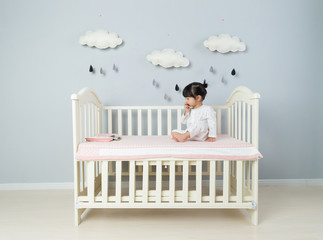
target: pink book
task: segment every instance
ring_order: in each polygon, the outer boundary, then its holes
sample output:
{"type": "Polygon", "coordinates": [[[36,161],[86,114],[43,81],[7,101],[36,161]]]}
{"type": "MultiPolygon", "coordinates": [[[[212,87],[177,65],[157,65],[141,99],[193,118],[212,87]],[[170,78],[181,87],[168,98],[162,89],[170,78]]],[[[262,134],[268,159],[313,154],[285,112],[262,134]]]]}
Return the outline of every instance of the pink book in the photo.
{"type": "Polygon", "coordinates": [[[121,136],[120,136],[116,134],[112,134],[104,133],[93,137],[89,137],[85,138],[87,142],[110,142],[114,140],[116,141],[121,140],[121,136]]]}

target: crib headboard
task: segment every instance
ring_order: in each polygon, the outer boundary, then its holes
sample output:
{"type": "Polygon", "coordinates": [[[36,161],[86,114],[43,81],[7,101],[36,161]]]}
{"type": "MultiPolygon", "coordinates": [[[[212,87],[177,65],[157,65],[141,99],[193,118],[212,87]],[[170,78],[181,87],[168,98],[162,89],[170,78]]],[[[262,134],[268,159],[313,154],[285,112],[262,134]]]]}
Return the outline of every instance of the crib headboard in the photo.
{"type": "MultiPolygon", "coordinates": [[[[74,154],[77,150],[78,144],[84,141],[85,137],[92,136],[102,133],[102,129],[106,129],[105,131],[111,133],[117,133],[121,135],[170,135],[172,129],[182,129],[181,116],[183,112],[183,106],[103,106],[101,101],[94,91],[89,88],[84,88],[77,94],[73,94],[71,97],[73,104],[73,138],[74,154]]],[[[232,93],[225,106],[213,106],[217,114],[217,130],[218,134],[228,134],[238,139],[246,141],[253,144],[258,147],[258,135],[259,101],[260,95],[252,92],[247,87],[238,87],[232,93]]]]}
{"type": "Polygon", "coordinates": [[[248,87],[240,86],[235,89],[227,101],[227,114],[228,130],[228,134],[237,139],[251,143],[258,148],[259,122],[259,105],[260,93],[253,93],[248,87]]]}
{"type": "Polygon", "coordinates": [[[74,152],[76,154],[79,143],[84,141],[85,137],[89,136],[93,136],[97,134],[102,132],[102,102],[93,90],[87,87],[79,91],[78,93],[71,96],[72,103],[73,121],[73,146],[74,152]]]}

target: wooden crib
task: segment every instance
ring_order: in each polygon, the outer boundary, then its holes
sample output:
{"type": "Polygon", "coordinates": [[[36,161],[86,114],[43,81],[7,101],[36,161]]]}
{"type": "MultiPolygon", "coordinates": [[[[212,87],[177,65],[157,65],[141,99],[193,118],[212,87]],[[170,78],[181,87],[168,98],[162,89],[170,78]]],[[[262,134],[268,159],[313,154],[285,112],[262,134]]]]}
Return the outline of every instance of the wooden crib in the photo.
{"type": "MultiPolygon", "coordinates": [[[[233,160],[219,159],[152,158],[148,159],[122,160],[115,159],[79,160],[75,158],[80,144],[85,141],[85,137],[94,136],[101,133],[103,128],[110,133],[114,132],[124,136],[144,135],[157,136],[169,135],[172,129],[181,129],[181,116],[183,112],[183,106],[104,106],[94,91],[89,88],[84,88],[77,94],[72,94],[74,167],[75,225],[80,225],[81,217],[86,209],[97,208],[174,208],[245,209],[249,211],[253,225],[258,225],[258,158],[233,160]]],[[[234,138],[250,143],[258,149],[258,134],[259,102],[260,94],[251,92],[247,87],[238,87],[232,93],[225,106],[214,106],[217,116],[217,134],[227,134],[234,138]]]]}

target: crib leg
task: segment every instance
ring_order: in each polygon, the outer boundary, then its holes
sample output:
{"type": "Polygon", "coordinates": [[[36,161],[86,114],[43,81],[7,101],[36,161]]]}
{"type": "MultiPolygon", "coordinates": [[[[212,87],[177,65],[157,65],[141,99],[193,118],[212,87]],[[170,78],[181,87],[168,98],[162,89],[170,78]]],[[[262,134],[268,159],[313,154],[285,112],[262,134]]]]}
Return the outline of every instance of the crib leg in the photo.
{"type": "Polygon", "coordinates": [[[258,225],[258,160],[256,159],[252,161],[252,194],[254,198],[253,205],[253,209],[250,209],[249,211],[251,216],[251,220],[253,224],[254,225],[258,225]]]}
{"type": "Polygon", "coordinates": [[[253,225],[257,226],[258,224],[258,209],[254,209],[256,210],[248,210],[251,217],[251,221],[253,225]]]}
{"type": "Polygon", "coordinates": [[[78,226],[80,224],[81,220],[82,210],[80,209],[76,209],[74,210],[75,218],[75,226],[78,226]]]}
{"type": "Polygon", "coordinates": [[[82,208],[84,209],[76,209],[74,210],[75,220],[75,226],[78,226],[81,222],[81,218],[83,213],[85,212],[86,208],[82,208]]]}

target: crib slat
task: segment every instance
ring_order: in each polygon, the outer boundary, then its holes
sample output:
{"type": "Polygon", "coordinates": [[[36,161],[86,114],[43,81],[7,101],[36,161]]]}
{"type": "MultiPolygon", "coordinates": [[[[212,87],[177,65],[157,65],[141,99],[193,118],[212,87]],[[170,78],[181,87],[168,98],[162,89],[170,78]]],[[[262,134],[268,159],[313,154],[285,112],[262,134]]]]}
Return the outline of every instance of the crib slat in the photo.
{"type": "Polygon", "coordinates": [[[234,115],[235,119],[234,121],[235,125],[235,133],[234,138],[237,138],[238,136],[238,128],[237,130],[238,122],[238,116],[237,109],[238,111],[237,103],[237,101],[234,105],[235,111],[235,115],[234,113],[235,117],[234,115]]]}
{"type": "Polygon", "coordinates": [[[96,132],[97,130],[96,135],[97,135],[101,133],[102,133],[101,125],[102,123],[102,117],[101,112],[99,107],[96,107],[96,126],[97,124],[96,129],[97,129],[96,132]]]}
{"type": "Polygon", "coordinates": [[[118,134],[121,135],[122,135],[122,110],[120,109],[118,109],[118,134]]]}
{"type": "Polygon", "coordinates": [[[87,164],[87,179],[88,195],[89,203],[94,203],[94,194],[95,188],[94,190],[95,185],[94,168],[94,161],[88,161],[87,164]]]}
{"type": "Polygon", "coordinates": [[[210,203],[214,203],[215,202],[216,190],[216,175],[215,170],[216,172],[215,166],[216,162],[215,160],[211,160],[210,163],[210,177],[209,182],[210,180],[209,187],[210,203]]]}
{"type": "Polygon", "coordinates": [[[177,129],[181,130],[181,109],[177,109],[177,129]]]}
{"type": "Polygon", "coordinates": [[[247,125],[248,127],[247,132],[248,130],[247,135],[247,142],[250,143],[251,143],[251,106],[249,103],[247,106],[247,125]]]}
{"type": "Polygon", "coordinates": [[[229,163],[231,163],[227,160],[223,161],[223,203],[228,203],[229,199],[230,187],[230,170],[229,163]]]}
{"type": "Polygon", "coordinates": [[[243,114],[242,119],[242,129],[243,133],[242,140],[245,141],[246,141],[246,104],[247,103],[243,102],[242,111],[243,114]]]}
{"type": "Polygon", "coordinates": [[[102,132],[102,110],[98,107],[96,108],[97,116],[97,134],[103,133],[102,132]]]}
{"type": "Polygon", "coordinates": [[[148,127],[147,125],[148,129],[148,136],[151,136],[152,134],[152,113],[151,109],[148,109],[147,111],[148,123],[148,127]]]}
{"type": "Polygon", "coordinates": [[[241,117],[241,101],[239,101],[238,104],[238,127],[239,125],[238,130],[238,139],[241,140],[241,122],[242,124],[241,117]]]}
{"type": "Polygon", "coordinates": [[[128,109],[128,136],[132,136],[132,110],[130,109],[128,109]]]}
{"type": "Polygon", "coordinates": [[[188,203],[188,180],[189,174],[188,176],[189,170],[189,162],[188,160],[184,160],[183,163],[183,203],[188,203]]]}
{"type": "MultiPolygon", "coordinates": [[[[79,136],[79,141],[82,142],[83,142],[83,140],[85,136],[84,135],[84,134],[83,130],[84,132],[83,125],[84,127],[83,107],[81,107],[79,108],[80,114],[79,112],[80,116],[79,114],[80,121],[80,125],[78,127],[80,133],[79,136]]],[[[76,150],[75,151],[76,153],[76,150]]]]}
{"type": "Polygon", "coordinates": [[[85,133],[88,138],[90,132],[89,125],[90,120],[89,117],[89,104],[86,104],[86,123],[85,130],[86,128],[85,133]]]}
{"type": "Polygon", "coordinates": [[[138,109],[138,129],[137,127],[138,131],[138,136],[141,136],[142,134],[142,110],[140,109],[138,109]]]}
{"type": "Polygon", "coordinates": [[[108,133],[112,133],[113,132],[112,129],[112,110],[110,109],[108,109],[108,133]]]}
{"type": "Polygon", "coordinates": [[[87,110],[88,118],[88,135],[86,135],[91,137],[92,135],[92,130],[91,132],[92,128],[92,113],[91,108],[92,104],[87,104],[88,110],[87,108],[88,112],[87,110]]]}
{"type": "Polygon", "coordinates": [[[243,188],[242,183],[243,183],[242,179],[243,173],[242,175],[243,169],[243,161],[241,160],[237,160],[236,163],[237,164],[236,167],[236,185],[237,203],[242,203],[242,186],[243,188]]]}
{"type": "Polygon", "coordinates": [[[167,120],[168,118],[167,123],[167,134],[170,135],[171,133],[171,129],[172,131],[171,126],[171,109],[168,109],[167,112],[167,120]]]}
{"type": "Polygon", "coordinates": [[[162,134],[162,118],[161,109],[158,109],[157,112],[157,116],[158,130],[158,136],[161,136],[162,134]]]}
{"type": "Polygon", "coordinates": [[[97,120],[98,120],[97,117],[97,108],[94,104],[93,106],[93,133],[95,137],[98,133],[97,134],[97,129],[98,123],[97,120]]]}
{"type": "Polygon", "coordinates": [[[85,181],[86,183],[85,176],[85,166],[86,162],[84,161],[83,160],[80,164],[80,172],[81,174],[80,178],[81,176],[80,182],[81,180],[80,189],[82,191],[83,191],[85,187],[85,181]]]}
{"type": "Polygon", "coordinates": [[[231,122],[230,124],[231,116],[231,108],[227,108],[227,133],[230,137],[231,135],[231,126],[230,128],[231,122]]]}
{"type": "Polygon", "coordinates": [[[197,160],[196,163],[196,203],[201,203],[202,193],[202,162],[201,160],[197,160]]]}
{"type": "Polygon", "coordinates": [[[88,136],[92,136],[92,107],[91,109],[92,105],[93,104],[88,103],[88,136]]]}
{"type": "Polygon", "coordinates": [[[95,136],[96,118],[95,120],[95,105],[93,104],[91,104],[91,117],[92,121],[91,128],[91,136],[95,136]]]}
{"type": "Polygon", "coordinates": [[[217,121],[217,134],[221,134],[221,121],[222,115],[221,117],[222,112],[221,114],[221,110],[219,107],[217,110],[217,119],[216,117],[217,121]]]}
{"type": "Polygon", "coordinates": [[[135,175],[135,162],[134,160],[130,160],[129,173],[129,201],[130,203],[134,203],[135,201],[135,192],[136,188],[135,175]]]}
{"type": "Polygon", "coordinates": [[[143,203],[147,203],[148,201],[148,193],[149,187],[148,183],[149,184],[148,180],[149,176],[148,165],[148,161],[144,161],[143,164],[143,188],[142,186],[143,190],[143,203]]]}
{"type": "Polygon", "coordinates": [[[123,163],[119,160],[120,161],[116,161],[116,203],[120,203],[121,201],[121,181],[122,169],[121,164],[123,163]]]}
{"type": "Polygon", "coordinates": [[[249,192],[251,189],[250,181],[251,175],[250,166],[250,162],[248,159],[247,164],[247,185],[249,192]]]}
{"type": "Polygon", "coordinates": [[[162,161],[156,161],[156,203],[160,203],[161,202],[162,194],[161,196],[162,188],[162,161]]]}
{"type": "Polygon", "coordinates": [[[108,193],[108,161],[103,161],[102,164],[102,178],[101,182],[102,188],[101,187],[102,191],[102,203],[107,203],[108,193]]]}
{"type": "MultiPolygon", "coordinates": [[[[88,104],[84,104],[83,106],[84,112],[84,116],[83,114],[84,120],[84,133],[83,137],[86,138],[84,137],[88,137],[88,112],[87,110],[88,104]]],[[[83,142],[83,139],[82,140],[83,142]]]]}
{"type": "Polygon", "coordinates": [[[91,117],[92,121],[91,128],[91,136],[95,136],[95,126],[96,124],[95,119],[96,121],[95,116],[95,108],[94,104],[91,104],[91,117]]]}
{"type": "Polygon", "coordinates": [[[172,203],[174,203],[175,199],[175,161],[170,161],[169,178],[169,182],[170,200],[169,202],[172,203]]]}
{"type": "Polygon", "coordinates": [[[96,136],[97,134],[96,130],[97,124],[96,109],[96,107],[93,103],[92,108],[92,115],[91,113],[92,117],[92,121],[93,119],[92,124],[92,129],[93,131],[92,136],[96,136]]]}
{"type": "Polygon", "coordinates": [[[231,136],[234,137],[234,105],[232,105],[231,110],[231,136]]]}

